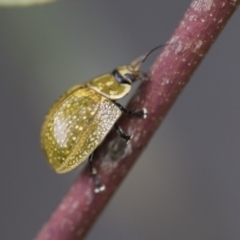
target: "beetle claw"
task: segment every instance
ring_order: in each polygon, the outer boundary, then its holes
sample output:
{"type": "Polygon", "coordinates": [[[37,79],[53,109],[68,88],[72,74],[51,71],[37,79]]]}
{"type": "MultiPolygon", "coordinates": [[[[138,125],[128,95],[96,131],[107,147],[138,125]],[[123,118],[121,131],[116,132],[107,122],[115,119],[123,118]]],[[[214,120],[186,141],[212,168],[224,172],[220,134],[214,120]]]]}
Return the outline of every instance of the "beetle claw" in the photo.
{"type": "Polygon", "coordinates": [[[99,193],[104,191],[105,189],[105,185],[99,185],[101,186],[97,186],[94,190],[95,193],[99,193]]]}
{"type": "Polygon", "coordinates": [[[145,119],[147,118],[148,112],[146,108],[143,108],[142,111],[142,118],[145,119]]]}
{"type": "Polygon", "coordinates": [[[94,167],[92,172],[94,180],[95,186],[94,192],[97,193],[103,192],[105,189],[105,185],[103,185],[100,181],[98,177],[97,172],[95,168],[94,167]]]}
{"type": "Polygon", "coordinates": [[[136,111],[134,115],[141,118],[146,119],[148,115],[148,112],[146,108],[142,108],[141,110],[137,111],[136,111]]]}

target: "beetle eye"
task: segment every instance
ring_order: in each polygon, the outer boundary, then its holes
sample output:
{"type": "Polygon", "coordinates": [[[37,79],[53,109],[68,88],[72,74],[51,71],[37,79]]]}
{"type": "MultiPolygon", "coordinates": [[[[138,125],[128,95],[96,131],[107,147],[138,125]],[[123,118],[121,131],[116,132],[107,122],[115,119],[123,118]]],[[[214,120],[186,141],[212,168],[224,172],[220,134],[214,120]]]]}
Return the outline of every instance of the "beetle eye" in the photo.
{"type": "MultiPolygon", "coordinates": [[[[129,84],[130,86],[131,82],[131,79],[128,77],[124,78],[117,70],[114,70],[112,73],[116,80],[118,82],[122,84],[129,84]]],[[[123,75],[125,76],[128,74],[123,75]]],[[[131,75],[130,73],[129,75],[131,75]]]]}

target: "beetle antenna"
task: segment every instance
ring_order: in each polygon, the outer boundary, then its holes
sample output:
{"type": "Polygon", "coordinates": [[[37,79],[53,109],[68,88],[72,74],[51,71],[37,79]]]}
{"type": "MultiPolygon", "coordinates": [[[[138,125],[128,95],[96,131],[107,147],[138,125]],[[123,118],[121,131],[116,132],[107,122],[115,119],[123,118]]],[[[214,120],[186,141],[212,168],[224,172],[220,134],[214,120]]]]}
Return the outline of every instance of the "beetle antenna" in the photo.
{"type": "Polygon", "coordinates": [[[162,44],[156,47],[151,50],[146,54],[142,56],[141,56],[133,61],[130,65],[133,70],[133,72],[138,73],[140,68],[142,64],[143,63],[144,63],[149,56],[150,55],[156,50],[162,47],[169,45],[168,43],[166,44],[162,44]]]}
{"type": "Polygon", "coordinates": [[[158,46],[149,51],[144,57],[143,55],[143,58],[141,62],[141,63],[145,62],[149,55],[151,55],[154,51],[167,45],[170,45],[168,44],[162,44],[158,46]]]}

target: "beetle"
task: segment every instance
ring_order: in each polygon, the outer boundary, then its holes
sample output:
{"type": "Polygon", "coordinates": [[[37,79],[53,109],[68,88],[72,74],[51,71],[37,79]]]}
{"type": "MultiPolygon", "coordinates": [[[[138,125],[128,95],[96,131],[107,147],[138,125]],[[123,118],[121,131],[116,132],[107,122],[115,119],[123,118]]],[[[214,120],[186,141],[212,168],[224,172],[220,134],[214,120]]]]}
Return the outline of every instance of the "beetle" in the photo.
{"type": "Polygon", "coordinates": [[[93,167],[94,159],[94,152],[99,145],[104,139],[110,130],[114,127],[121,138],[123,138],[128,144],[132,136],[125,133],[116,123],[122,112],[126,113],[130,116],[134,116],[143,118],[147,118],[147,111],[145,108],[135,111],[128,110],[115,101],[130,93],[132,83],[144,76],[140,69],[142,64],[153,51],[164,45],[160,45],[149,52],[129,64],[117,68],[111,73],[105,74],[95,78],[84,84],[77,85],[71,88],[58,99],[49,111],[44,120],[41,131],[41,145],[48,162],[57,173],[65,173],[75,168],[88,158],[89,168],[95,184],[95,193],[104,191],[105,187],[99,180],[96,169],[93,167]]]}

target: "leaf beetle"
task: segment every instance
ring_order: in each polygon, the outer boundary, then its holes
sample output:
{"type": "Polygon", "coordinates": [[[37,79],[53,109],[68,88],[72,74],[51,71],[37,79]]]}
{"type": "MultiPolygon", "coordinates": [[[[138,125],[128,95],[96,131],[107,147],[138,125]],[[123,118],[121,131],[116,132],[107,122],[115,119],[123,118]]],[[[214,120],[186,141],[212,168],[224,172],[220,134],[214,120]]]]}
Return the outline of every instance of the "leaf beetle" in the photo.
{"type": "Polygon", "coordinates": [[[71,88],[58,99],[47,114],[43,123],[41,131],[41,145],[48,162],[57,173],[65,173],[75,168],[88,158],[90,172],[93,178],[96,187],[94,191],[97,193],[102,191],[106,188],[101,183],[97,175],[97,170],[93,167],[94,159],[94,152],[99,145],[104,139],[111,129],[114,127],[121,138],[127,142],[133,137],[125,133],[116,123],[122,112],[126,113],[130,116],[134,116],[144,118],[148,117],[146,108],[136,111],[127,110],[116,101],[130,92],[132,83],[144,76],[140,69],[142,64],[153,51],[165,45],[160,45],[144,55],[138,58],[129,64],[117,68],[111,73],[105,74],[95,78],[84,84],[77,85],[71,88]]]}

